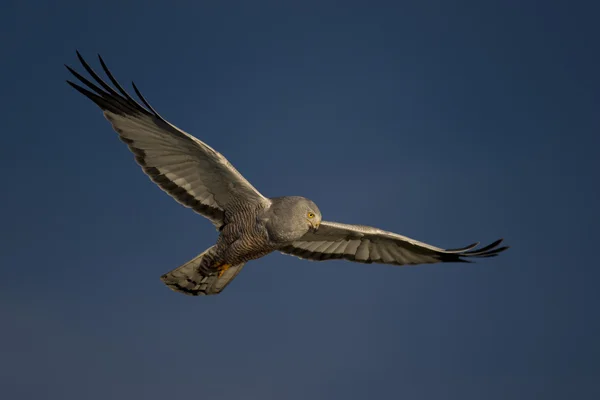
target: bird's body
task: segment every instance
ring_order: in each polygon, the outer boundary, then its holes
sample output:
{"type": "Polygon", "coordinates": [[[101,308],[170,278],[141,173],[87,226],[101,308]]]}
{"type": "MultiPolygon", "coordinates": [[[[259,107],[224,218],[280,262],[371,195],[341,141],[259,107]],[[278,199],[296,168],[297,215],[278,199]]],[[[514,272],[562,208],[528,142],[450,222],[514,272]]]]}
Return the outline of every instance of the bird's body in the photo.
{"type": "Polygon", "coordinates": [[[303,197],[290,196],[270,199],[267,204],[254,207],[240,208],[228,216],[228,221],[221,231],[214,252],[215,262],[232,265],[242,263],[262,257],[281,248],[305,235],[313,226],[305,214],[313,212],[316,226],[321,221],[320,212],[313,202],[303,197]]]}
{"type": "Polygon", "coordinates": [[[252,207],[231,215],[228,220],[228,222],[221,231],[216,244],[216,252],[217,262],[229,264],[234,264],[246,262],[263,256],[274,250],[272,245],[269,240],[264,224],[257,223],[259,215],[265,213],[269,206],[252,207]]]}
{"type": "Polygon", "coordinates": [[[162,276],[163,282],[176,291],[192,295],[218,294],[239,273],[245,263],[276,251],[315,261],[342,259],[358,262],[403,265],[444,262],[468,262],[468,258],[493,257],[508,247],[497,247],[501,240],[479,249],[474,249],[478,243],[459,249],[445,250],[393,233],[370,227],[323,221],[320,210],[311,200],[297,196],[268,198],[259,193],[224,157],[206,144],[169,123],[152,108],[133,84],[134,90],[146,107],[142,107],[123,89],[112,75],[100,57],[100,63],[116,90],[101,79],[77,52],[82,65],[95,81],[94,83],[67,67],[89,90],[69,81],[68,83],[99,106],[122,140],[126,143],[145,172],[158,186],[180,203],[209,219],[220,232],[216,244],[186,263],[162,276]]]}

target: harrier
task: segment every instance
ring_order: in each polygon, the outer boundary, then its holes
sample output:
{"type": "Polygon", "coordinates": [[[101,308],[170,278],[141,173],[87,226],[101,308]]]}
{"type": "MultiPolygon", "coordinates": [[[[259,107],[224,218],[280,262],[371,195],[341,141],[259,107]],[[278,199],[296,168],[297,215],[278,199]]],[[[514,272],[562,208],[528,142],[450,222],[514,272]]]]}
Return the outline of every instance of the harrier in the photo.
{"type": "Polygon", "coordinates": [[[158,114],[142,95],[132,81],[132,86],[143,106],[128,94],[113,76],[99,55],[100,64],[114,88],[104,81],[77,52],[78,57],[83,67],[95,82],[89,80],[68,66],[68,70],[87,88],[67,80],[69,84],[101,108],[105,117],[134,154],[137,162],[152,181],[181,204],[209,219],[220,232],[216,244],[181,266],[163,275],[161,279],[167,286],[175,291],[194,296],[218,294],[238,275],[245,263],[276,251],[314,261],[342,259],[363,263],[376,263],[398,265],[412,265],[443,262],[467,262],[471,259],[495,256],[509,247],[498,247],[502,239],[480,248],[478,242],[459,249],[442,249],[401,235],[371,227],[324,221],[318,206],[307,198],[294,196],[268,198],[259,193],[222,155],[203,142],[173,125],[158,114]]]}

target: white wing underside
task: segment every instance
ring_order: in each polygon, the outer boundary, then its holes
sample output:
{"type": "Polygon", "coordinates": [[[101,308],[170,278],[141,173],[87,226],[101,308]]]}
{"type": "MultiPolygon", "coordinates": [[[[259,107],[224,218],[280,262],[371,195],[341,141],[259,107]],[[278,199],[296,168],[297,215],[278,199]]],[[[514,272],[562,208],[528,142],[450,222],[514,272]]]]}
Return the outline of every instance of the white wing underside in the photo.
{"type": "Polygon", "coordinates": [[[397,265],[412,265],[443,262],[468,262],[467,258],[493,257],[508,247],[496,247],[501,243],[502,239],[480,249],[474,249],[480,243],[475,243],[460,249],[442,249],[401,235],[362,225],[351,225],[333,222],[323,221],[316,232],[309,232],[300,239],[281,249],[283,253],[314,261],[321,261],[333,259],[344,259],[357,262],[368,263],[377,263],[397,265]]]}
{"type": "Polygon", "coordinates": [[[77,52],[80,62],[96,82],[92,83],[69,67],[66,67],[91,91],[69,81],[69,84],[96,103],[102,110],[114,129],[135,155],[135,159],[152,181],[181,204],[208,218],[217,228],[221,228],[225,221],[226,213],[232,205],[240,202],[269,204],[269,200],[263,196],[219,153],[206,144],[173,125],[160,116],[147,102],[134,85],[134,89],[146,108],[137,103],[120,85],[112,75],[100,57],[100,61],[103,69],[119,93],[101,79],[77,52]]]}

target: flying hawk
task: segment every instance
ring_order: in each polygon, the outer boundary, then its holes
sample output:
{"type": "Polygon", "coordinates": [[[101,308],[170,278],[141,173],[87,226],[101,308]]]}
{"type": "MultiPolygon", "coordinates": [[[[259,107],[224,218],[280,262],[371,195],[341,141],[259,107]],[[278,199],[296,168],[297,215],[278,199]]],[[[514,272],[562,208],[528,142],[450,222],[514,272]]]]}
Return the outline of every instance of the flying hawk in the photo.
{"type": "Polygon", "coordinates": [[[401,265],[412,265],[443,262],[467,262],[471,259],[495,256],[509,247],[499,247],[502,239],[477,249],[478,243],[455,249],[442,249],[401,235],[371,227],[324,221],[318,206],[308,198],[292,196],[269,198],[262,195],[219,153],[203,142],[173,125],[160,116],[146,100],[134,84],[133,88],[143,106],[126,92],[113,76],[99,55],[100,64],[114,88],[104,81],[77,52],[81,64],[95,82],[89,80],[68,66],[68,70],[79,80],[80,85],[67,81],[74,88],[98,105],[114,129],[134,154],[137,162],[152,181],[181,204],[209,219],[220,232],[216,244],[181,266],[163,275],[161,279],[171,289],[192,296],[218,294],[236,277],[246,262],[276,251],[315,261],[342,259],[356,262],[401,265]]]}

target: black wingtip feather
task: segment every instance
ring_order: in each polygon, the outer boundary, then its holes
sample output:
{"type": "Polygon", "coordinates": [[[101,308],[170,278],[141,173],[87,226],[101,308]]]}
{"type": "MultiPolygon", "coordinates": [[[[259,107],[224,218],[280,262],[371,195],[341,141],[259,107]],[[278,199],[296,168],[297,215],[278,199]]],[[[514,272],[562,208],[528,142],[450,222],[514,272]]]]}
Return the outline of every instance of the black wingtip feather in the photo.
{"type": "Polygon", "coordinates": [[[108,77],[109,79],[124,97],[133,102],[137,103],[123,88],[119,83],[114,77],[108,68],[106,64],[100,55],[101,54],[98,54],[98,58],[100,62],[102,68],[108,77]]]}
{"type": "Polygon", "coordinates": [[[102,109],[110,111],[114,113],[121,113],[121,111],[109,102],[104,99],[96,94],[72,82],[73,81],[65,80],[68,84],[82,94],[91,100],[102,109]]]}
{"type": "Polygon", "coordinates": [[[80,74],[68,65],[64,64],[68,71],[75,76],[79,82],[88,87],[91,91],[69,81],[71,86],[89,98],[101,108],[108,111],[118,114],[125,114],[134,115],[140,113],[155,117],[165,122],[164,118],[162,118],[143,96],[134,84],[134,90],[147,109],[141,105],[130,95],[124,89],[119,83],[110,71],[99,53],[98,58],[102,68],[109,80],[114,86],[116,90],[112,87],[93,70],[77,49],[76,55],[83,67],[95,82],[95,83],[80,74]]]}
{"type": "Polygon", "coordinates": [[[161,119],[163,119],[149,103],[141,93],[138,89],[133,80],[131,83],[134,90],[136,94],[148,109],[157,117],[161,119]]]}
{"type": "Polygon", "coordinates": [[[121,103],[129,107],[131,107],[124,98],[123,100],[120,95],[109,85],[95,72],[83,58],[78,52],[78,57],[82,65],[86,70],[94,79],[98,83],[107,91],[117,99],[121,101],[121,103]]]}
{"type": "Polygon", "coordinates": [[[499,239],[488,245],[481,248],[465,252],[461,255],[468,256],[475,256],[485,254],[489,252],[490,251],[494,251],[495,248],[501,243],[502,243],[503,239],[499,239]]]}
{"type": "Polygon", "coordinates": [[[465,252],[474,248],[480,244],[480,242],[476,242],[474,243],[469,245],[461,248],[451,249],[447,249],[444,251],[451,253],[460,253],[465,252]]]}
{"type": "MultiPolygon", "coordinates": [[[[503,242],[504,238],[502,238],[495,241],[490,244],[478,249],[474,249],[469,251],[464,251],[458,252],[450,250],[449,252],[445,252],[439,255],[441,261],[446,262],[466,262],[464,261],[472,262],[471,260],[475,258],[489,258],[497,256],[500,253],[508,249],[509,246],[498,247],[499,244],[503,242]]],[[[468,245],[465,249],[469,249],[468,245]]]]}

